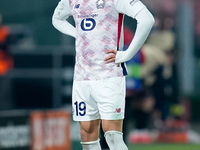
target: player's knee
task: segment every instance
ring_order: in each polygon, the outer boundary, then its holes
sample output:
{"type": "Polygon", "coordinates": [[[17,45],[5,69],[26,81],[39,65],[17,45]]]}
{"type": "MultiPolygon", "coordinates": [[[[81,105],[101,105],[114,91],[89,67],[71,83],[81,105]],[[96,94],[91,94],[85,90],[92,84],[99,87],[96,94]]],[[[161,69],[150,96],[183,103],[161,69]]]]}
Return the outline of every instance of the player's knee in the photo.
{"type": "Polygon", "coordinates": [[[111,150],[128,150],[128,149],[123,140],[123,135],[122,137],[123,133],[122,132],[114,131],[107,131],[104,136],[105,136],[106,140],[107,143],[110,149],[111,150]]]}
{"type": "Polygon", "coordinates": [[[84,128],[82,125],[80,129],[81,141],[93,141],[98,139],[99,131],[99,130],[98,126],[92,126],[94,127],[90,126],[88,127],[84,126],[84,128]]]}
{"type": "Polygon", "coordinates": [[[95,132],[99,129],[99,125],[89,125],[91,124],[87,125],[88,124],[84,125],[81,125],[80,127],[80,131],[81,135],[85,135],[94,133],[95,132]]]}
{"type": "Polygon", "coordinates": [[[84,128],[85,129],[80,129],[81,141],[88,141],[90,137],[93,133],[93,130],[84,128]]]}
{"type": "Polygon", "coordinates": [[[107,131],[112,131],[110,130],[115,131],[122,131],[122,126],[123,120],[102,120],[102,127],[105,134],[107,131]]]}

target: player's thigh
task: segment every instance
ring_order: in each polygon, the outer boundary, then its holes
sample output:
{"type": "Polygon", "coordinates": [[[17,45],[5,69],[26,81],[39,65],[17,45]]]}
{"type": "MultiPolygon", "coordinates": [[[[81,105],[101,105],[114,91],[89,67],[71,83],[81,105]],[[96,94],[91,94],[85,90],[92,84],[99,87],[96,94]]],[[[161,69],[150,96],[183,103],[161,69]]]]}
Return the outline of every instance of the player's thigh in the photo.
{"type": "Polygon", "coordinates": [[[102,126],[104,133],[108,131],[117,131],[122,132],[123,123],[123,119],[119,119],[121,120],[102,120],[102,126]]]}
{"type": "Polygon", "coordinates": [[[99,118],[98,120],[86,121],[80,121],[80,129],[81,141],[84,142],[94,141],[98,139],[99,135],[100,122],[99,118]]]}
{"type": "Polygon", "coordinates": [[[125,78],[123,77],[114,77],[116,78],[111,78],[103,79],[97,82],[94,82],[91,86],[92,93],[91,91],[91,93],[94,99],[97,101],[99,113],[100,113],[101,119],[108,120],[119,120],[124,118],[125,102],[125,78]]]}

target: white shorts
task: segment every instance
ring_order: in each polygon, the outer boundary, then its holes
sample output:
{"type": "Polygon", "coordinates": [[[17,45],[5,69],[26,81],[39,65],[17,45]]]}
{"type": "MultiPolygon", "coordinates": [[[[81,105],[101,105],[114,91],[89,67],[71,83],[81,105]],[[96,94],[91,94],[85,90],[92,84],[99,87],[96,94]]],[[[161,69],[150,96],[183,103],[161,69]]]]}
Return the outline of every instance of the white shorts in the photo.
{"type": "Polygon", "coordinates": [[[125,77],[116,77],[114,78],[110,78],[98,80],[94,80],[76,81],[73,82],[72,103],[73,120],[76,121],[88,121],[100,119],[109,120],[117,120],[122,119],[124,118],[125,104],[125,77]]]}

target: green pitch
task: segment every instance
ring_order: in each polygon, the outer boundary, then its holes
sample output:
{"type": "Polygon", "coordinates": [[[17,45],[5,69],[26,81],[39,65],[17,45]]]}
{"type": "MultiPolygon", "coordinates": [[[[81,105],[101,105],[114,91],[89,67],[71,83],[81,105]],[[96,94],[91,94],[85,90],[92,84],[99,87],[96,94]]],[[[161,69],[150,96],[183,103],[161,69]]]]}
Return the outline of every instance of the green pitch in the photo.
{"type": "Polygon", "coordinates": [[[200,144],[129,144],[128,146],[129,150],[200,150],[200,144]]]}
{"type": "MultiPolygon", "coordinates": [[[[128,145],[128,149],[131,150],[200,150],[200,144],[133,144],[129,143],[128,145]]],[[[73,141],[72,148],[73,146],[72,150],[81,150],[82,148],[80,142],[81,141],[73,141]]]]}

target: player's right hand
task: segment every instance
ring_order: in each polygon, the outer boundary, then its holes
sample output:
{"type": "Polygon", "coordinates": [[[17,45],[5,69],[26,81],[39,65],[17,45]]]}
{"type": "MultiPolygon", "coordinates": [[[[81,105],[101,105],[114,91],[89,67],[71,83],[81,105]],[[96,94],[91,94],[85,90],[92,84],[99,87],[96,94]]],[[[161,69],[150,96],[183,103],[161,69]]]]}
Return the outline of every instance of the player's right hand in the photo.
{"type": "Polygon", "coordinates": [[[107,54],[111,54],[104,59],[104,60],[106,63],[115,62],[115,60],[117,52],[118,51],[112,49],[110,50],[109,50],[105,53],[107,54]]]}

